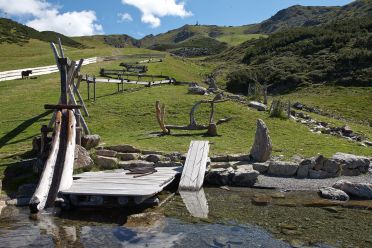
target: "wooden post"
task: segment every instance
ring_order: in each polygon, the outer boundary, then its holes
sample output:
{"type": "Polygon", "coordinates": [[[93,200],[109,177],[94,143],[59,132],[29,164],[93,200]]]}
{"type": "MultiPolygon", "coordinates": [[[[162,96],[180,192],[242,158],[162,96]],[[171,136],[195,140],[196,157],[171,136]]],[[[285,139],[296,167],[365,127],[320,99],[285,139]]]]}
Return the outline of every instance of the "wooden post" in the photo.
{"type": "Polygon", "coordinates": [[[81,145],[82,130],[81,129],[81,116],[80,114],[76,112],[75,114],[76,122],[76,144],[81,145]]]}
{"type": "Polygon", "coordinates": [[[94,91],[94,101],[96,101],[96,79],[94,75],[93,77],[94,91]]]}
{"type": "Polygon", "coordinates": [[[41,132],[40,150],[40,156],[43,160],[44,156],[44,154],[47,141],[47,137],[48,131],[47,133],[48,126],[46,125],[42,125],[41,132]]]}
{"type": "Polygon", "coordinates": [[[88,100],[90,100],[90,82],[88,78],[87,79],[87,88],[88,100]]]}
{"type": "Polygon", "coordinates": [[[66,105],[67,105],[67,93],[68,89],[67,80],[67,59],[65,58],[60,58],[58,59],[60,66],[61,84],[61,104],[66,105]]]}
{"type": "Polygon", "coordinates": [[[124,92],[124,82],[122,81],[124,81],[122,77],[121,80],[121,92],[124,92]]]}

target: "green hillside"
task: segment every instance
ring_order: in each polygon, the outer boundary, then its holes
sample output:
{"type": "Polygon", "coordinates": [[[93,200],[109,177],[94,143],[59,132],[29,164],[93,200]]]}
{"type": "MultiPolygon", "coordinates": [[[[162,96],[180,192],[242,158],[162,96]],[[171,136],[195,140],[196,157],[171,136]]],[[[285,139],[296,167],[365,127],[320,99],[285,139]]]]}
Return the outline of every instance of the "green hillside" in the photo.
{"type": "Polygon", "coordinates": [[[341,7],[305,6],[296,5],[282,10],[267,20],[263,21],[263,22],[252,27],[249,31],[253,33],[268,34],[291,28],[296,27],[304,27],[315,26],[328,23],[339,20],[342,20],[346,18],[350,19],[357,18],[372,18],[372,0],[356,0],[349,4],[341,7]]]}
{"type": "Polygon", "coordinates": [[[0,45],[5,43],[10,44],[14,44],[23,45],[31,39],[33,39],[45,42],[57,42],[59,36],[61,39],[63,44],[66,46],[78,48],[84,48],[85,46],[78,42],[73,39],[58,33],[50,31],[46,31],[40,32],[34,29],[24,25],[18,23],[9,19],[4,18],[0,18],[0,45]]]}

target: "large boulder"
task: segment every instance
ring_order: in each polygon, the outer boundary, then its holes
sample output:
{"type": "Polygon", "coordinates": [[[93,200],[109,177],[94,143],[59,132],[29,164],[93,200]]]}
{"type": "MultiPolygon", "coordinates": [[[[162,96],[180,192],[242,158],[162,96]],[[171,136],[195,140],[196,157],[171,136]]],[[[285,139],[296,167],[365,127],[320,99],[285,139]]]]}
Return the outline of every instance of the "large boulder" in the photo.
{"type": "Polygon", "coordinates": [[[131,145],[125,144],[121,145],[119,145],[107,147],[107,149],[117,151],[115,152],[124,153],[140,153],[140,150],[131,145]]]}
{"type": "Polygon", "coordinates": [[[253,169],[257,171],[262,174],[264,174],[268,171],[269,167],[269,163],[265,162],[267,163],[254,163],[253,165],[253,169]]]}
{"type": "Polygon", "coordinates": [[[356,176],[362,173],[367,173],[370,165],[370,160],[366,157],[343,153],[337,153],[330,159],[333,161],[339,164],[340,164],[342,170],[342,174],[346,176],[356,176]]]}
{"type": "Polygon", "coordinates": [[[307,178],[309,175],[309,170],[311,166],[312,162],[312,160],[308,159],[304,159],[306,160],[301,161],[298,168],[297,173],[297,178],[307,178]]]}
{"type": "Polygon", "coordinates": [[[248,104],[249,107],[256,109],[259,111],[265,111],[267,110],[267,106],[266,105],[259,102],[254,101],[250,101],[248,104]]]}
{"type": "Polygon", "coordinates": [[[268,174],[273,175],[271,176],[287,177],[291,177],[296,175],[299,166],[297,163],[284,161],[271,161],[269,165],[268,174]]]}
{"type": "Polygon", "coordinates": [[[309,178],[312,179],[323,179],[333,177],[326,172],[327,171],[320,170],[316,170],[310,169],[309,172],[309,178]]]}
{"type": "Polygon", "coordinates": [[[355,183],[344,180],[339,180],[341,181],[336,182],[332,187],[343,191],[350,196],[356,197],[357,198],[368,199],[372,199],[372,183],[355,183]]]}
{"type": "Polygon", "coordinates": [[[231,177],[233,176],[234,170],[232,167],[230,167],[226,169],[221,168],[217,169],[213,169],[208,172],[207,173],[205,177],[205,182],[209,184],[220,186],[224,186],[229,185],[231,177]]]}
{"type": "Polygon", "coordinates": [[[332,200],[344,201],[348,201],[349,200],[349,196],[343,191],[338,189],[336,189],[332,187],[327,187],[319,189],[321,197],[332,200]]]}
{"type": "Polygon", "coordinates": [[[251,168],[243,166],[241,167],[239,167],[234,173],[232,177],[232,182],[231,184],[235,186],[248,187],[250,187],[254,185],[255,184],[260,173],[258,171],[254,170],[250,167],[251,168]]]}
{"type": "Polygon", "coordinates": [[[36,189],[37,185],[38,184],[29,183],[31,184],[23,184],[18,187],[17,193],[17,197],[22,198],[32,197],[36,189]]]}
{"type": "Polygon", "coordinates": [[[76,145],[75,148],[74,167],[74,169],[87,168],[89,168],[93,166],[94,165],[94,161],[93,160],[90,156],[89,152],[83,147],[79,145],[76,145]]]}
{"type": "Polygon", "coordinates": [[[99,135],[84,135],[81,140],[81,142],[82,146],[88,150],[89,150],[98,146],[100,142],[101,138],[99,135]]]}
{"type": "Polygon", "coordinates": [[[158,162],[164,160],[164,156],[156,154],[148,154],[150,155],[145,155],[140,158],[143,159],[149,162],[157,163],[158,162]]]}
{"type": "Polygon", "coordinates": [[[104,169],[113,169],[117,168],[118,164],[118,162],[117,158],[107,157],[100,156],[96,156],[95,162],[96,164],[104,169]]]}
{"type": "Polygon", "coordinates": [[[260,119],[258,120],[257,121],[257,126],[254,143],[251,149],[250,154],[253,159],[258,162],[265,162],[270,159],[270,157],[272,150],[272,144],[268,129],[265,123],[260,119]]]}

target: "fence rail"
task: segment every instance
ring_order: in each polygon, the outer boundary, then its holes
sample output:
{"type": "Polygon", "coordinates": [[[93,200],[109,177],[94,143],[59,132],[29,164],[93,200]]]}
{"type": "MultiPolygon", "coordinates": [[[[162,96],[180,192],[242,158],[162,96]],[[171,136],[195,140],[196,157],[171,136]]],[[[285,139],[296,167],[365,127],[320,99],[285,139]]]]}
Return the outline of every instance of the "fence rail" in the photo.
{"type": "MultiPolygon", "coordinates": [[[[0,81],[6,81],[10,80],[21,79],[22,77],[22,71],[32,70],[32,72],[31,76],[35,76],[49,74],[57,72],[59,72],[57,65],[53,65],[51,66],[38,67],[32,68],[28,68],[13,70],[8,71],[0,72],[0,81]]],[[[84,59],[83,65],[89,65],[87,64],[97,63],[98,58],[97,57],[93,57],[93,58],[84,59]]]]}

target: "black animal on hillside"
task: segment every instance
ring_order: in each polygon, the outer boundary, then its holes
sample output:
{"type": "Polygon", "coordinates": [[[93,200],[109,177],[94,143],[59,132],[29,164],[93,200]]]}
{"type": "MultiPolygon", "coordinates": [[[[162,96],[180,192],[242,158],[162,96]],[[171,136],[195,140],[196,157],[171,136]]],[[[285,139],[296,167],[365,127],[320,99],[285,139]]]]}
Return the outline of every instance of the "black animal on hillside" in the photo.
{"type": "Polygon", "coordinates": [[[21,72],[22,78],[23,79],[27,78],[31,75],[29,74],[32,74],[32,70],[25,70],[27,71],[23,71],[21,72]]]}

